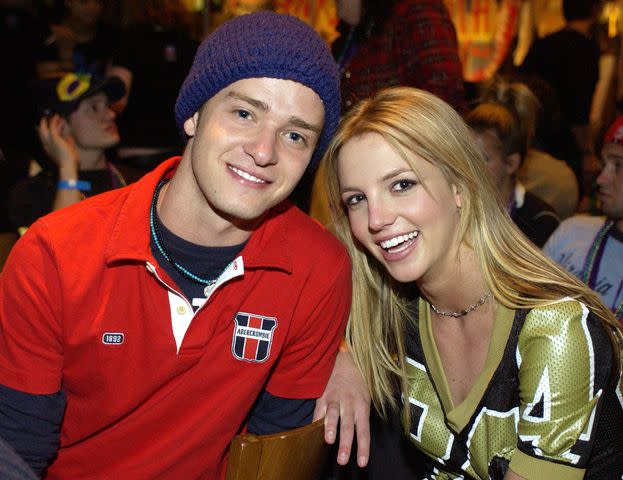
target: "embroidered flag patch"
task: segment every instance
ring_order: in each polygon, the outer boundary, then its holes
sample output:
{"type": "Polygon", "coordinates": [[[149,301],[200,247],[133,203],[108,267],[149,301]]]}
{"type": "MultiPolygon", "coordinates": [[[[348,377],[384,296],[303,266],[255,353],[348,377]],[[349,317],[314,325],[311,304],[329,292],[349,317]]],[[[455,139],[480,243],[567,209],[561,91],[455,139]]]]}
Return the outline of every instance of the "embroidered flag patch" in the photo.
{"type": "Polygon", "coordinates": [[[277,325],[277,319],[273,317],[267,317],[250,313],[238,312],[235,317],[235,324],[232,343],[232,352],[235,358],[245,361],[254,362],[265,362],[269,357],[274,331],[277,325]]]}

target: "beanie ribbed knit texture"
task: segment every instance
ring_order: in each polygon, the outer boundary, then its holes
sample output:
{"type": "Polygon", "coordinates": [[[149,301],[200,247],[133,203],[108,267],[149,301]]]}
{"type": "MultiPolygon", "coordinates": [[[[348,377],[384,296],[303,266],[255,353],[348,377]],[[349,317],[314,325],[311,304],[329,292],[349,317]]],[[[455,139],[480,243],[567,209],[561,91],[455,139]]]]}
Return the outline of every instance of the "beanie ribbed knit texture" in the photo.
{"type": "Polygon", "coordinates": [[[318,94],[324,105],[325,120],[323,129],[310,163],[310,170],[316,167],[337,127],[340,108],[339,71],[327,45],[310,26],[293,16],[266,11],[236,17],[224,23],[204,40],[198,49],[191,69],[180,90],[175,106],[176,122],[182,132],[184,122],[200,109],[203,104],[224,88],[241,79],[262,77],[292,80],[308,87],[318,94]]]}

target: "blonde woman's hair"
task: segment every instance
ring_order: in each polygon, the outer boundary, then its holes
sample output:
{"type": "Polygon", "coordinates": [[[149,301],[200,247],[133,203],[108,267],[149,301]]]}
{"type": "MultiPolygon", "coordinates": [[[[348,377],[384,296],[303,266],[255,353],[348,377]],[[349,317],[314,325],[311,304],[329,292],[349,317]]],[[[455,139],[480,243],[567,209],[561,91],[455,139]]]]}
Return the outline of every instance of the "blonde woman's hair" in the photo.
{"type": "MultiPolygon", "coordinates": [[[[406,291],[413,285],[397,284],[378,261],[353,237],[341,199],[338,175],[338,160],[341,148],[350,139],[369,133],[378,134],[389,144],[413,167],[413,156],[417,155],[439,168],[449,184],[457,187],[461,197],[460,240],[474,250],[487,286],[496,301],[512,309],[528,309],[544,305],[569,297],[582,301],[604,324],[611,336],[618,363],[618,323],[596,294],[577,279],[548,258],[521,233],[507,214],[488,175],[486,164],[473,140],[468,128],[459,115],[446,103],[430,93],[410,87],[394,87],[380,91],[373,97],[358,104],[342,119],[337,133],[329,146],[324,158],[326,170],[325,180],[332,214],[332,226],[337,236],[348,248],[353,264],[353,301],[347,335],[355,360],[368,384],[375,408],[385,417],[388,407],[397,408],[397,391],[407,394],[408,376],[402,360],[405,355],[404,329],[412,317],[413,293],[406,291]]],[[[403,409],[403,424],[409,425],[408,409],[403,409]]]]}

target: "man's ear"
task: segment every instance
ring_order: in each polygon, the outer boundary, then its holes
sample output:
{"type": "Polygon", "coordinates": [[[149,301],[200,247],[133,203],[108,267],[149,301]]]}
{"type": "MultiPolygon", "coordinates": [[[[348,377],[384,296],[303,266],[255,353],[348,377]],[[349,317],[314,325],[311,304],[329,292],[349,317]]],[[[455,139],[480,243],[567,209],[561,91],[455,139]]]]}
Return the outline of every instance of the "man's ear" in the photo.
{"type": "Polygon", "coordinates": [[[506,172],[510,177],[516,174],[520,166],[521,158],[520,154],[516,152],[511,154],[506,157],[506,172]]]}
{"type": "Polygon", "coordinates": [[[183,127],[185,132],[189,137],[193,137],[195,135],[198,124],[199,118],[199,112],[195,112],[193,115],[184,122],[183,127]]]}

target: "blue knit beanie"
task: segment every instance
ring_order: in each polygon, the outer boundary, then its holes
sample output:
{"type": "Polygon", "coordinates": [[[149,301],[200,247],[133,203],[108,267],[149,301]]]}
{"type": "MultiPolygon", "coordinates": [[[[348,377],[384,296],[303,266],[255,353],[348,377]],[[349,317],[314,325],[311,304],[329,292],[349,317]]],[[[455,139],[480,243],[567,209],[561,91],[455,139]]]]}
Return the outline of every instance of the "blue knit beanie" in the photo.
{"type": "Polygon", "coordinates": [[[339,78],[338,68],[327,45],[310,26],[293,16],[266,11],[236,17],[224,23],[206,38],[199,47],[190,71],[181,88],[175,105],[176,123],[182,132],[185,121],[197,112],[203,104],[224,88],[241,79],[262,77],[292,80],[304,85],[316,92],[323,102],[325,118],[323,129],[309,166],[313,170],[322,156],[337,127],[340,107],[339,78]]]}

